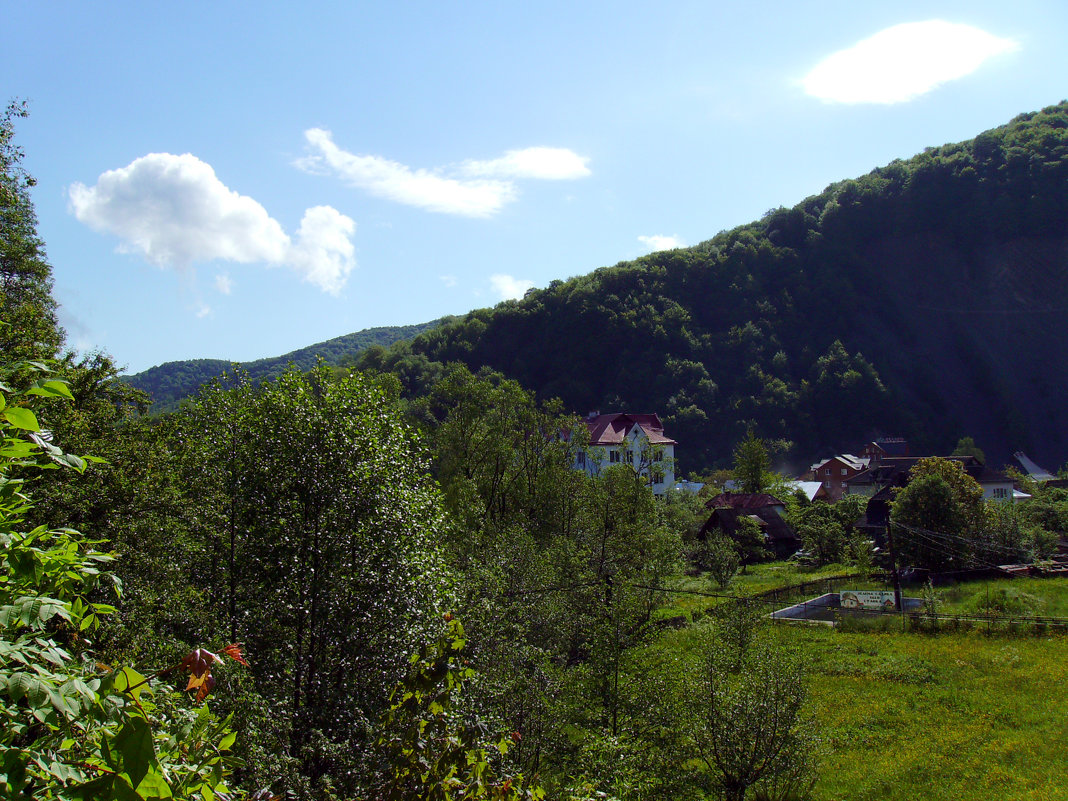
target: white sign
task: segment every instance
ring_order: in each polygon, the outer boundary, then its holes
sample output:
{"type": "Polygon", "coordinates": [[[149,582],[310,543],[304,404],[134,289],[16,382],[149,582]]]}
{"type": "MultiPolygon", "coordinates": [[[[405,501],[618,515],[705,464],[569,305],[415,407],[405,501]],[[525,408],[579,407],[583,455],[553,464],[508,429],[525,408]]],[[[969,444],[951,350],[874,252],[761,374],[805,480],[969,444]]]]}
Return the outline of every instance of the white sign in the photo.
{"type": "Polygon", "coordinates": [[[865,591],[853,590],[851,591],[841,591],[840,596],[840,605],[843,609],[896,611],[893,591],[865,591]]]}

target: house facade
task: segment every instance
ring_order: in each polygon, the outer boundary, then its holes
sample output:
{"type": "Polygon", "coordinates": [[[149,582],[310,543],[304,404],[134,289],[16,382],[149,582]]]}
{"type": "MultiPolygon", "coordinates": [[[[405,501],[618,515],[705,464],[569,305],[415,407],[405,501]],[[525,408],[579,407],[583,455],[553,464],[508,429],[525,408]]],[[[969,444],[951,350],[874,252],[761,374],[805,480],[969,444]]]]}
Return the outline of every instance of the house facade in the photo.
{"type": "Polygon", "coordinates": [[[813,464],[810,468],[811,480],[820,482],[828,498],[833,501],[841,500],[846,493],[846,484],[853,478],[868,469],[870,461],[869,457],[858,457],[851,454],[840,454],[813,464]]]}
{"type": "Polygon", "coordinates": [[[575,467],[593,476],[614,464],[628,464],[637,472],[646,478],[655,494],[662,495],[675,484],[675,441],[664,434],[664,427],[657,414],[614,413],[610,414],[591,413],[584,421],[589,432],[589,446],[576,454],[575,467]]]}

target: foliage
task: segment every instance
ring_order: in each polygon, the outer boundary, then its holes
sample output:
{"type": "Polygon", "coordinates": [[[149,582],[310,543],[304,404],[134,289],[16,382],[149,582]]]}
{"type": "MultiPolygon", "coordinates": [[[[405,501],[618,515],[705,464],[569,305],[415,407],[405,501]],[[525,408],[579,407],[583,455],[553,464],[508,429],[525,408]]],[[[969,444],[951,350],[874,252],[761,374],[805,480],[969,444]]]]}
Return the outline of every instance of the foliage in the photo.
{"type": "Polygon", "coordinates": [[[676,755],[678,768],[688,773],[687,784],[716,791],[727,799],[806,797],[815,782],[815,757],[818,743],[803,713],[807,692],[800,658],[771,639],[759,624],[760,610],[745,604],[727,604],[714,627],[701,627],[686,636],[688,641],[669,661],[660,661],[658,669],[668,689],[662,701],[651,710],[653,717],[671,733],[663,746],[676,755]]]}
{"type": "Polygon", "coordinates": [[[446,632],[432,645],[423,647],[412,659],[412,668],[393,693],[389,710],[383,716],[379,747],[383,749],[390,768],[388,782],[375,796],[390,801],[425,799],[429,801],[474,801],[478,799],[496,799],[500,801],[538,800],[544,797],[544,792],[536,786],[528,786],[521,776],[503,776],[499,774],[499,763],[521,736],[518,732],[497,738],[493,743],[484,722],[464,713],[461,705],[464,686],[475,678],[475,672],[461,656],[466,643],[461,623],[449,617],[446,632]]]}
{"type": "Polygon", "coordinates": [[[740,483],[742,493],[762,493],[769,487],[766,476],[770,471],[770,458],[765,444],[750,428],[745,438],[736,445],[734,451],[734,479],[740,483]]]}
{"type": "Polygon", "coordinates": [[[57,321],[57,304],[51,295],[52,270],[45,257],[43,244],[36,233],[36,216],[28,192],[36,183],[22,166],[23,150],[14,143],[15,122],[28,114],[25,102],[12,101],[0,115],[0,322],[0,357],[6,362],[28,359],[48,359],[56,357],[64,342],[64,334],[57,321]]]}
{"type": "MultiPolygon", "coordinates": [[[[116,608],[98,599],[108,583],[119,584],[104,568],[114,559],[72,529],[23,528],[32,506],[16,471],[61,465],[84,471],[87,461],[62,451],[39,426],[30,402],[37,396],[71,398],[66,383],[47,376],[46,367],[35,362],[6,366],[0,404],[0,544],[0,713],[5,721],[0,737],[0,790],[5,798],[199,798],[229,792],[224,781],[234,765],[227,752],[235,741],[227,719],[219,720],[205,707],[190,709],[168,688],[149,684],[168,670],[146,677],[129,667],[113,668],[94,662],[88,638],[116,608]],[[45,373],[22,392],[11,388],[10,378],[45,373]]],[[[200,703],[213,684],[209,665],[192,670],[200,703]]],[[[232,646],[229,653],[244,662],[239,650],[232,646]]]]}
{"type": "Polygon", "coordinates": [[[718,533],[711,533],[706,539],[698,544],[693,560],[698,568],[707,572],[713,578],[720,589],[726,589],[730,584],[740,566],[740,559],[738,551],[729,537],[718,533]]]}
{"type": "Polygon", "coordinates": [[[771,553],[767,546],[763,532],[759,524],[748,515],[738,516],[738,524],[731,536],[733,544],[739,555],[741,562],[743,575],[747,570],[748,566],[754,562],[767,558],[771,553]]]}
{"type": "Polygon", "coordinates": [[[820,566],[836,562],[841,562],[852,556],[855,536],[851,534],[853,525],[863,514],[865,499],[856,495],[848,495],[834,503],[817,502],[809,503],[795,503],[788,507],[787,520],[801,539],[804,550],[810,554],[820,566]]]}
{"type": "Polygon", "coordinates": [[[201,387],[229,372],[239,370],[247,373],[253,382],[279,378],[291,366],[304,371],[314,368],[320,360],[327,365],[341,367],[352,366],[360,354],[371,348],[381,348],[406,339],[441,324],[444,320],[436,320],[431,322],[413,325],[372,328],[341,336],[278,356],[238,364],[216,359],[198,359],[169,362],[123,378],[128,385],[146,393],[151,399],[151,412],[156,413],[176,410],[183,401],[193,398],[201,387]]]}
{"type": "Polygon", "coordinates": [[[216,617],[258,655],[251,672],[267,718],[259,722],[261,739],[279,744],[277,753],[300,793],[354,792],[375,770],[367,761],[372,729],[403,669],[412,643],[427,639],[447,595],[450,577],[441,557],[446,522],[414,431],[401,420],[393,398],[374,380],[355,374],[338,379],[322,366],[307,375],[293,371],[257,387],[243,375],[228,389],[217,384],[182,412],[173,438],[183,446],[184,507],[195,537],[208,546],[195,565],[194,578],[216,617]]]}
{"type": "Polygon", "coordinates": [[[985,508],[982,489],[976,481],[964,471],[960,462],[936,457],[919,460],[911,470],[909,484],[899,492],[892,505],[891,524],[894,528],[895,555],[900,562],[934,570],[963,569],[975,556],[973,546],[983,530],[985,508]]]}
{"type": "Polygon", "coordinates": [[[985,454],[982,449],[978,447],[972,437],[963,437],[959,439],[955,448],[952,452],[950,456],[973,456],[981,463],[985,463],[986,459],[985,454]]]}
{"type": "Polygon", "coordinates": [[[662,507],[662,513],[665,526],[679,534],[681,540],[686,543],[692,543],[696,541],[698,533],[708,518],[709,513],[706,507],[707,498],[701,495],[679,490],[670,490],[661,497],[662,507]]]}

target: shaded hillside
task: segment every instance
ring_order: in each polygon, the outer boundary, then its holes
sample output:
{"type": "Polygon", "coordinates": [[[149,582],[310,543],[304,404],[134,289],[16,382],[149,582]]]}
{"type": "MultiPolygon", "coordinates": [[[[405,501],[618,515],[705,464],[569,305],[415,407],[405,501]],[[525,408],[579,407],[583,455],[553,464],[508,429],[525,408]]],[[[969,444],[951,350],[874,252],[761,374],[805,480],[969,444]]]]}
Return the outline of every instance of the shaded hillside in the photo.
{"type": "Polygon", "coordinates": [[[176,408],[181,400],[195,394],[200,386],[219,376],[236,364],[249,373],[255,381],[278,377],[290,363],[303,370],[311,369],[320,357],[329,365],[334,366],[350,363],[365,349],[372,346],[387,346],[397,341],[409,338],[441,324],[444,320],[436,320],[431,322],[405,326],[370,328],[305,347],[280,356],[241,363],[215,359],[199,359],[168,362],[122,379],[132,386],[148,393],[153,399],[153,412],[166,411],[176,408]]]}
{"type": "Polygon", "coordinates": [[[996,463],[1021,447],[1041,462],[1060,465],[1068,456],[1068,415],[1064,398],[1068,360],[1068,109],[1064,102],[958,144],[947,145],[837,184],[789,209],[782,208],[693,248],[663,252],[528,292],[524,299],[473,312],[389,349],[371,348],[361,358],[362,366],[396,370],[415,390],[429,363],[454,360],[494,367],[545,396],[559,396],[574,410],[658,411],[678,441],[684,471],[723,463],[749,423],[765,436],[793,440],[798,461],[858,445],[877,434],[907,435],[922,450],[948,452],[960,435],[972,435],[996,463]]]}

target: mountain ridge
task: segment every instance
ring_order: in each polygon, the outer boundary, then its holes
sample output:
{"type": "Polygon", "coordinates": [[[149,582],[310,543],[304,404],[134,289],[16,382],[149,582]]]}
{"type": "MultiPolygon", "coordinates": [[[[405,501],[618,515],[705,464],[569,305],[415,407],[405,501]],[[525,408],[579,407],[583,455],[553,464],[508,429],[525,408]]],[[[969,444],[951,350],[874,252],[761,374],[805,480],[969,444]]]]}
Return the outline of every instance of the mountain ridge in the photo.
{"type": "Polygon", "coordinates": [[[199,387],[235,367],[244,370],[256,381],[277,377],[290,363],[303,370],[311,369],[321,356],[327,365],[338,366],[356,357],[363,349],[375,345],[388,345],[398,340],[409,338],[450,318],[446,317],[424,323],[401,326],[387,326],[364,329],[300,348],[277,357],[270,357],[244,362],[234,362],[217,359],[195,359],[170,361],[121,378],[126,383],[149,394],[153,401],[152,412],[163,412],[175,409],[182,400],[195,394],[199,387]]]}

